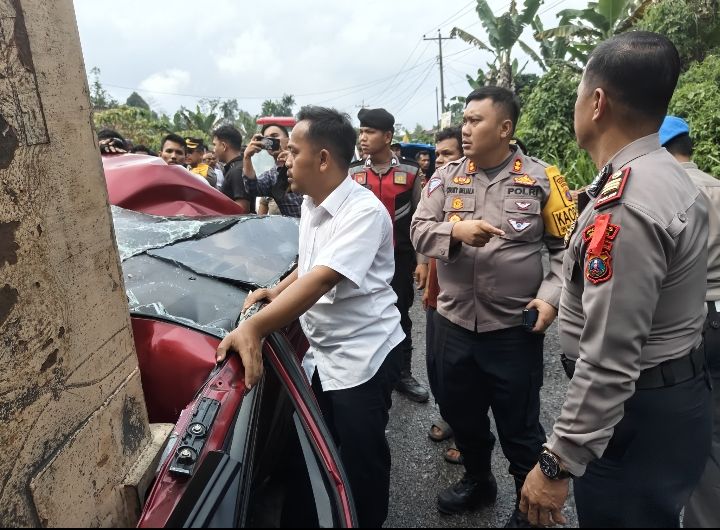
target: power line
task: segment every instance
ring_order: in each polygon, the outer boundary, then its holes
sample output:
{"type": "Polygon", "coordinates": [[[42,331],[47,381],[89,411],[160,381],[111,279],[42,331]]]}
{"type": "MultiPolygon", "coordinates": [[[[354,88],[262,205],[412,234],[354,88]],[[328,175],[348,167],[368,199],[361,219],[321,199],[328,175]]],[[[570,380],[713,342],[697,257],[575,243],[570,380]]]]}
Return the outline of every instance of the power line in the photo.
{"type": "Polygon", "coordinates": [[[435,26],[431,29],[425,32],[426,34],[437,29],[439,29],[460,17],[464,16],[465,12],[469,12],[468,8],[472,8],[476,4],[476,0],[472,0],[466,4],[462,7],[456,12],[452,15],[435,26]]]}
{"type": "Polygon", "coordinates": [[[432,68],[429,68],[426,75],[425,76],[412,94],[399,109],[398,108],[395,112],[399,114],[409,103],[415,96],[420,89],[426,81],[432,71],[432,68]]]}

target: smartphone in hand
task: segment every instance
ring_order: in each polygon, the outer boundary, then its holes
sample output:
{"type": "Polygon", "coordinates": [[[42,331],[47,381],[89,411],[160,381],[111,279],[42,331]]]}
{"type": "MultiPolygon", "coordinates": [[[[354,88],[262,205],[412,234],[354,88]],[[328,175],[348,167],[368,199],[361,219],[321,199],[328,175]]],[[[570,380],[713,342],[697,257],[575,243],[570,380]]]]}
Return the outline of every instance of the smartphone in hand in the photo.
{"type": "Polygon", "coordinates": [[[523,310],[523,327],[528,331],[532,331],[536,326],[539,314],[538,310],[533,308],[531,309],[527,308],[523,310]]]}

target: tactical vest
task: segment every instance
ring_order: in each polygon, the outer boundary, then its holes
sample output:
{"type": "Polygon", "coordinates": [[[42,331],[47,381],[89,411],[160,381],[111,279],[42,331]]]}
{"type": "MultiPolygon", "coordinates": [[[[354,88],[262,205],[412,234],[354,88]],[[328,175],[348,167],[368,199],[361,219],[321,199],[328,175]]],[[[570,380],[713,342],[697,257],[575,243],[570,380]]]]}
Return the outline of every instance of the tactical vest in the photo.
{"type": "Polygon", "coordinates": [[[420,168],[411,161],[404,159],[393,159],[393,164],[387,174],[379,175],[369,166],[361,162],[354,165],[350,168],[350,176],[359,184],[372,191],[384,205],[387,209],[393,222],[394,232],[394,244],[397,251],[414,251],[410,238],[410,228],[411,220],[415,210],[412,203],[413,188],[420,168]]]}

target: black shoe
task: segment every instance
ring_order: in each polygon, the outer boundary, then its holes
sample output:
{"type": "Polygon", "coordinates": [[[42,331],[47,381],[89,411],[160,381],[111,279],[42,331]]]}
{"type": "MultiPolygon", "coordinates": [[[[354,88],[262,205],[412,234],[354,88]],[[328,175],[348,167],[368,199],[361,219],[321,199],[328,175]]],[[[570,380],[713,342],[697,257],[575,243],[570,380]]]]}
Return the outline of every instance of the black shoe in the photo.
{"type": "Polygon", "coordinates": [[[497,497],[497,486],[495,477],[492,473],[488,473],[483,479],[478,479],[470,477],[466,474],[458,483],[440,492],[437,497],[437,507],[440,512],[444,514],[457,514],[475,510],[493,504],[497,497]]]}
{"type": "Polygon", "coordinates": [[[529,523],[524,514],[517,508],[516,508],[513,513],[504,526],[504,528],[540,528],[534,526],[529,523]]]}
{"type": "Polygon", "coordinates": [[[402,394],[403,394],[411,400],[420,403],[426,403],[429,399],[429,395],[428,390],[419,383],[415,378],[410,375],[402,377],[396,385],[395,389],[402,394]]]}

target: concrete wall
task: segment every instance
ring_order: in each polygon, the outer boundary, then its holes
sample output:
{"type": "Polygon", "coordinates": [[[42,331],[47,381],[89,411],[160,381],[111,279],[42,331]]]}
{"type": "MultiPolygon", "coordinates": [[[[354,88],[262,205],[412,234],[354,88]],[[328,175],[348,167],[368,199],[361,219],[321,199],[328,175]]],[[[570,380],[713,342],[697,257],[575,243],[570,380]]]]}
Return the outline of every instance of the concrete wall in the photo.
{"type": "Polygon", "coordinates": [[[0,427],[0,522],[3,526],[50,525],[106,526],[133,524],[123,500],[121,483],[142,453],[150,450],[151,436],[144,405],[118,256],[115,246],[104,178],[91,123],[88,89],[72,0],[0,0],[0,427]]]}

